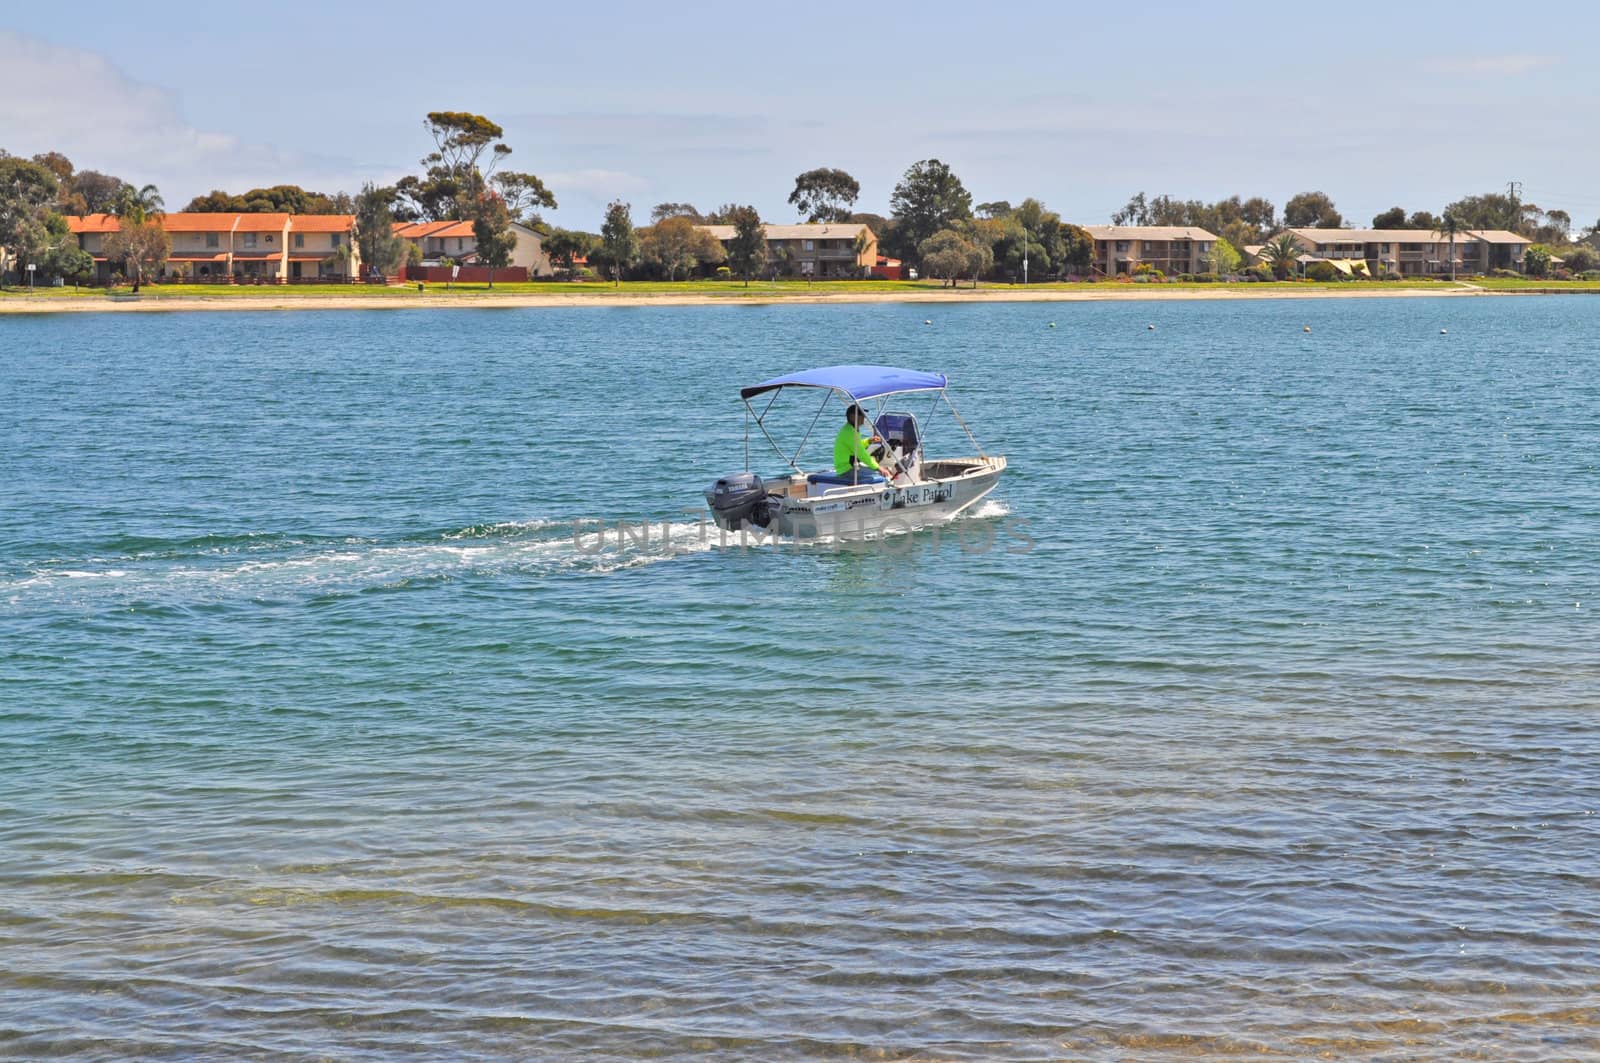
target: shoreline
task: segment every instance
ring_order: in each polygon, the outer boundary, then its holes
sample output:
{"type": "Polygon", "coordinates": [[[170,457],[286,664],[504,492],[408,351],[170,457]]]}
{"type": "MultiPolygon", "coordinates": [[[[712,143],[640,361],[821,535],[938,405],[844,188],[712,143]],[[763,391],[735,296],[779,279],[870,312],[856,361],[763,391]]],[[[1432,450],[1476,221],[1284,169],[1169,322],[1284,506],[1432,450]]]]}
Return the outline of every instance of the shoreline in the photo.
{"type": "Polygon", "coordinates": [[[1193,301],[1288,299],[1440,298],[1597,293],[1593,289],[1574,291],[1490,289],[1467,285],[1436,290],[1428,288],[1322,288],[1306,290],[1240,287],[1172,289],[1099,285],[1084,290],[992,288],[887,292],[818,292],[728,293],[548,293],[542,292],[393,294],[386,292],[363,295],[309,294],[206,296],[32,296],[19,293],[0,296],[0,314],[333,310],[363,310],[695,306],[851,303],[959,304],[1012,302],[1193,301]]]}

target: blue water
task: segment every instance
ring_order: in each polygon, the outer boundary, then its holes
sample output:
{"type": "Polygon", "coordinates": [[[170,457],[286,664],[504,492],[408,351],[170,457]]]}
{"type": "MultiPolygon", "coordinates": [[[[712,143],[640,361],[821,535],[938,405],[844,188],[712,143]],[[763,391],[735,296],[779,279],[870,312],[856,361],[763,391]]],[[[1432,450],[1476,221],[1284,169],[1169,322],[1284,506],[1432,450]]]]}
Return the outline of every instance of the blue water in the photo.
{"type": "MultiPolygon", "coordinates": [[[[0,1055],[196,1059],[587,1058],[1568,1059],[1600,1057],[1600,551],[1600,299],[1569,298],[77,315],[0,320],[0,1055]],[[689,512],[705,482],[744,465],[739,385],[791,368],[857,358],[945,369],[982,444],[1012,466],[979,513],[944,531],[826,549],[720,546],[689,512]],[[572,537],[577,519],[653,522],[650,541],[572,537]]],[[[958,456],[972,448],[947,415],[929,424],[930,452],[958,456]]]]}

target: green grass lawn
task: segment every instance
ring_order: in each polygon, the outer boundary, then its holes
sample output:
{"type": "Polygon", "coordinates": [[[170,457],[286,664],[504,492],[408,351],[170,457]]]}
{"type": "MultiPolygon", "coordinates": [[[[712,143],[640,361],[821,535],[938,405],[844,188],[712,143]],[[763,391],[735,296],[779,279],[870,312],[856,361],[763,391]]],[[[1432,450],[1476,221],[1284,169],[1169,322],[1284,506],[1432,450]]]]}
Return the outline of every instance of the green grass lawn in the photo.
{"type": "MultiPolygon", "coordinates": [[[[806,282],[802,280],[752,281],[747,288],[741,281],[692,280],[676,282],[644,281],[623,282],[620,286],[598,281],[578,283],[551,281],[497,283],[492,290],[483,283],[427,284],[425,295],[443,301],[455,296],[538,294],[601,299],[618,296],[697,295],[734,300],[780,296],[825,296],[835,294],[934,294],[951,291],[938,281],[847,280],[806,282]]],[[[1403,289],[1449,291],[1458,287],[1449,281],[1410,280],[1391,282],[1372,281],[1211,283],[1175,282],[1148,285],[1118,282],[1051,282],[1028,285],[1028,292],[1079,292],[1132,293],[1144,291],[1266,291],[1347,290],[1352,292],[1403,289]]],[[[398,286],[348,285],[262,285],[164,284],[144,286],[138,298],[151,301],[183,298],[288,300],[332,296],[379,299],[418,295],[415,284],[398,286]]],[[[1478,278],[1461,283],[1496,292],[1546,293],[1600,291],[1600,281],[1554,281],[1531,278],[1478,278]]],[[[45,287],[32,291],[14,287],[0,291],[0,300],[119,299],[132,296],[126,287],[111,293],[99,288],[45,287]]],[[[1020,289],[1002,282],[983,282],[978,292],[1012,292],[1020,289]]],[[[970,284],[962,284],[961,293],[972,291],[970,284]]]]}

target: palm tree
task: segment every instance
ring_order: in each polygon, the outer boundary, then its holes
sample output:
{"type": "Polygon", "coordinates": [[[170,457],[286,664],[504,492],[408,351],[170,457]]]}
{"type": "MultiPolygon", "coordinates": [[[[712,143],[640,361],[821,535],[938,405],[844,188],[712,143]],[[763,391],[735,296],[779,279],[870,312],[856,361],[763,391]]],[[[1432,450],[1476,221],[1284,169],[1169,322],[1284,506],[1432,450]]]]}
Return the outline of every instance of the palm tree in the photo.
{"type": "Polygon", "coordinates": [[[1281,279],[1289,274],[1296,260],[1303,251],[1297,239],[1292,233],[1283,232],[1269,240],[1261,249],[1261,258],[1272,265],[1275,275],[1281,279]]]}
{"type": "Polygon", "coordinates": [[[1456,282],[1456,269],[1455,242],[1456,234],[1463,228],[1460,216],[1455,212],[1447,209],[1440,221],[1440,231],[1449,236],[1450,280],[1456,282]]]}
{"type": "Polygon", "coordinates": [[[163,213],[164,201],[154,183],[136,189],[130,185],[124,185],[118,195],[114,212],[119,216],[130,218],[137,224],[142,224],[148,216],[158,216],[163,213]]]}

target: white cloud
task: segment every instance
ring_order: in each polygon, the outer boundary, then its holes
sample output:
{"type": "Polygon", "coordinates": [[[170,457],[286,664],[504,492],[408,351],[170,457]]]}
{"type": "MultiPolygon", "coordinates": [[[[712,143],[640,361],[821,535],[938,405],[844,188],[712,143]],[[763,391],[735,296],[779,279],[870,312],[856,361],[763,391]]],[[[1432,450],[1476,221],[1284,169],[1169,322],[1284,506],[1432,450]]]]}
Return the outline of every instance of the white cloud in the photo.
{"type": "Polygon", "coordinates": [[[1520,54],[1510,54],[1440,59],[1426,63],[1426,69],[1435,73],[1490,77],[1515,77],[1558,64],[1561,60],[1556,55],[1520,54]]]}
{"type": "Polygon", "coordinates": [[[99,53],[58,45],[13,31],[0,29],[0,67],[9,86],[29,86],[32,91],[0,93],[0,145],[18,156],[59,150],[80,169],[97,169],[136,184],[155,183],[163,190],[170,210],[194,195],[217,186],[236,192],[254,186],[295,182],[329,192],[358,179],[357,168],[343,160],[289,154],[224,133],[198,129],[184,120],[174,93],[133,79],[99,53]]]}

